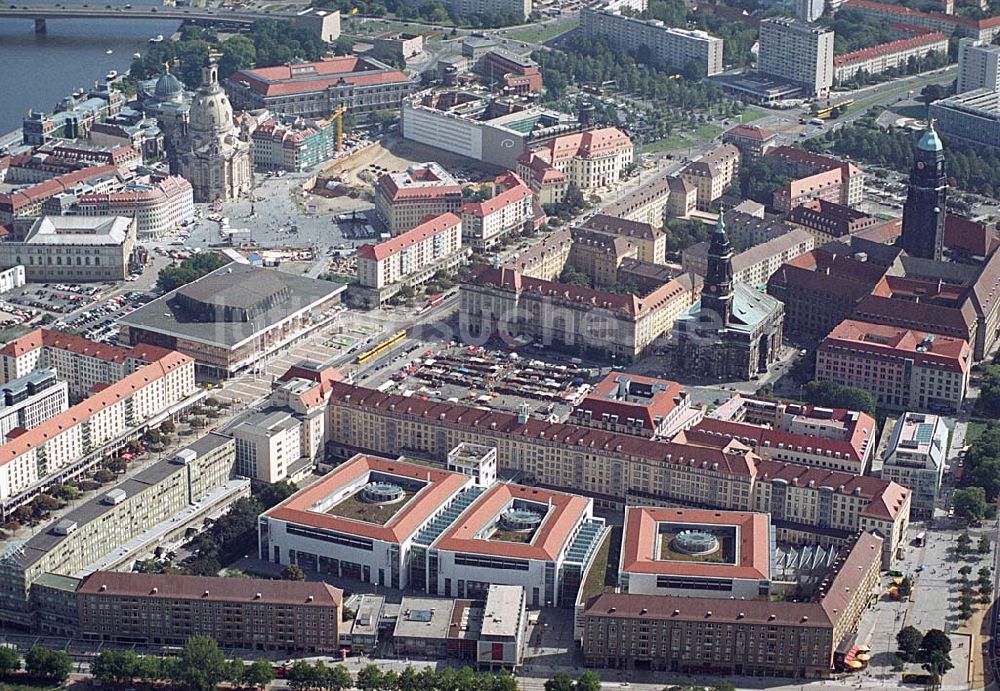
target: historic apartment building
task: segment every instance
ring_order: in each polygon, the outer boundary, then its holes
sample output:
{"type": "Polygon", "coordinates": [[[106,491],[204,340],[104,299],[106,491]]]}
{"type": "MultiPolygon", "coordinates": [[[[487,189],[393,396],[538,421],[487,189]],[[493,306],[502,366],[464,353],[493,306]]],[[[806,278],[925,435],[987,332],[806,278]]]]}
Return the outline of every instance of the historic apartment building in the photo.
{"type": "Polygon", "coordinates": [[[862,615],[879,593],[881,538],[861,532],[837,559],[829,585],[823,586],[806,602],[607,593],[591,598],[582,614],[582,645],[585,666],[693,674],[765,676],[772,677],[821,678],[829,676],[837,648],[846,637],[856,631],[862,615]]]}
{"type": "Polygon", "coordinates": [[[155,646],[182,646],[191,636],[208,636],[225,648],[319,654],[338,653],[342,608],[342,591],[323,582],[227,578],[97,571],[84,578],[76,590],[79,636],[86,640],[155,646]]]}
{"type": "Polygon", "coordinates": [[[383,174],[376,185],[375,213],[378,220],[391,235],[398,235],[418,226],[428,217],[437,217],[447,213],[457,213],[463,202],[462,187],[448,172],[436,162],[411,165],[405,172],[383,174]]]}
{"type": "Polygon", "coordinates": [[[883,564],[893,564],[898,550],[906,541],[911,494],[899,485],[871,477],[759,458],[748,446],[731,439],[723,446],[661,441],[571,424],[553,423],[523,415],[481,410],[457,404],[417,400],[336,382],[328,406],[331,447],[335,453],[349,454],[360,448],[386,454],[413,452],[443,459],[458,443],[465,442],[497,447],[499,466],[551,487],[567,487],[594,498],[597,506],[620,509],[626,504],[673,504],[743,511],[770,512],[780,539],[796,542],[841,542],[859,530],[877,531],[886,537],[883,564]]]}

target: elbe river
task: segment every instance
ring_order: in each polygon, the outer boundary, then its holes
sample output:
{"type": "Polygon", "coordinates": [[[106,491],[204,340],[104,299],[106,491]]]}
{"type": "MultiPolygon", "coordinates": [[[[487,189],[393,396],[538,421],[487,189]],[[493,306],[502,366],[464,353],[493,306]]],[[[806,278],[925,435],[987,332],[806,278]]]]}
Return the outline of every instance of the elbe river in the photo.
{"type": "MultiPolygon", "coordinates": [[[[176,20],[89,20],[51,19],[47,21],[47,35],[35,35],[32,19],[0,19],[0,135],[19,128],[22,120],[30,109],[51,112],[59,101],[79,88],[90,88],[112,70],[122,73],[129,67],[134,53],[145,53],[150,46],[148,39],[162,33],[166,40],[180,26],[176,20]]],[[[159,0],[111,0],[114,6],[160,5],[159,0]]],[[[110,4],[105,0],[59,0],[63,6],[89,4],[96,7],[110,4]]],[[[55,4],[57,0],[0,0],[6,6],[13,4],[55,4]]]]}

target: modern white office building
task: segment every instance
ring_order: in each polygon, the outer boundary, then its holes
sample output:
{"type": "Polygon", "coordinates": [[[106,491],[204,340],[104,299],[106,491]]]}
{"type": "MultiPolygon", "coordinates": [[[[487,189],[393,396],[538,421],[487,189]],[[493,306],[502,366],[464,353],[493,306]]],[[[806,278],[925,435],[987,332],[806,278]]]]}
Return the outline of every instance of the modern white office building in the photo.
{"type": "Polygon", "coordinates": [[[774,538],[768,514],[679,508],[657,508],[635,506],[626,508],[619,568],[619,588],[630,594],[753,600],[769,595],[774,538]]]}
{"type": "Polygon", "coordinates": [[[252,414],[232,428],[232,435],[236,442],[236,471],[238,475],[267,483],[273,483],[285,480],[295,481],[312,470],[311,459],[302,456],[301,441],[301,422],[288,411],[274,410],[252,414]]]}
{"type": "Polygon", "coordinates": [[[881,478],[894,481],[912,491],[911,518],[932,518],[940,490],[948,451],[949,431],[942,417],[922,413],[906,412],[898,418],[887,422],[885,434],[889,434],[889,439],[885,448],[881,474],[881,478]]]}
{"type": "Polygon", "coordinates": [[[573,606],[579,587],[604,533],[604,520],[594,517],[592,499],[540,488],[501,483],[482,486],[479,475],[444,471],[404,461],[357,454],[320,480],[261,515],[259,526],[260,558],[276,564],[296,564],[308,572],[317,572],[395,589],[410,589],[448,598],[485,599],[492,584],[525,587],[528,606],[573,606]]]}

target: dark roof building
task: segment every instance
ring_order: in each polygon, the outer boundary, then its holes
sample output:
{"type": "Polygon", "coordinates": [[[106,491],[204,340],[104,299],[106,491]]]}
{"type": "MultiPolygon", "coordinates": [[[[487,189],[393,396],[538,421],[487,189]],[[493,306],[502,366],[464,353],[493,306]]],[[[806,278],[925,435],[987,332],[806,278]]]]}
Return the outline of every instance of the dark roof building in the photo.
{"type": "Polygon", "coordinates": [[[172,291],[119,320],[121,339],[133,345],[144,343],[173,349],[194,357],[198,371],[209,377],[225,378],[251,365],[271,351],[282,347],[315,327],[326,313],[338,303],[345,286],[246,264],[230,263],[193,282],[172,291]]]}

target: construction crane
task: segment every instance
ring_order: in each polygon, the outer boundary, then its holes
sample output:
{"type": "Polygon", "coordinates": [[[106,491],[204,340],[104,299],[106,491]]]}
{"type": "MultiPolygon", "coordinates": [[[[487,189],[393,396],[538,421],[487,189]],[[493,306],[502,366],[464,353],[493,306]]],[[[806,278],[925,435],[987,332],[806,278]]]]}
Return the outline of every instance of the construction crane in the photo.
{"type": "Polygon", "coordinates": [[[343,117],[346,112],[345,107],[340,106],[329,116],[328,120],[335,120],[336,124],[337,147],[336,151],[337,157],[343,152],[343,117]]]}

